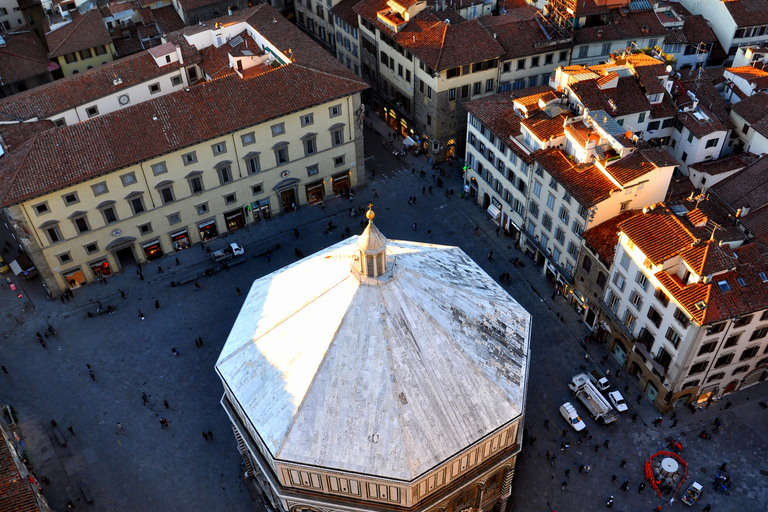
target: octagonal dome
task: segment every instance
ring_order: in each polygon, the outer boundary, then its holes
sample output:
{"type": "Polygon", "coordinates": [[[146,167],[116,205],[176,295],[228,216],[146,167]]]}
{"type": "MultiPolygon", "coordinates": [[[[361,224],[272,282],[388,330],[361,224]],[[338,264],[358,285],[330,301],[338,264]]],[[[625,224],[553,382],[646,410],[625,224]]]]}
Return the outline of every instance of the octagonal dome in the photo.
{"type": "Polygon", "coordinates": [[[406,481],[411,481],[522,414],[532,318],[518,303],[459,248],[390,240],[385,247],[396,260],[392,279],[375,285],[359,279],[349,269],[359,253],[355,236],[254,281],[215,366],[221,378],[273,459],[406,481]]]}

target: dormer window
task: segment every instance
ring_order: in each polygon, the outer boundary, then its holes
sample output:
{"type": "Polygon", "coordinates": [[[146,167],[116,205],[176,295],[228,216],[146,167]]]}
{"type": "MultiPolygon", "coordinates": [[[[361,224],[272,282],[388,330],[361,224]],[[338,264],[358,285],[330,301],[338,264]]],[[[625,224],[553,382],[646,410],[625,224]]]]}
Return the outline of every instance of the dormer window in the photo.
{"type": "Polygon", "coordinates": [[[718,286],[722,292],[726,292],[731,290],[731,288],[729,284],[726,280],[722,280],[717,282],[718,286]]]}

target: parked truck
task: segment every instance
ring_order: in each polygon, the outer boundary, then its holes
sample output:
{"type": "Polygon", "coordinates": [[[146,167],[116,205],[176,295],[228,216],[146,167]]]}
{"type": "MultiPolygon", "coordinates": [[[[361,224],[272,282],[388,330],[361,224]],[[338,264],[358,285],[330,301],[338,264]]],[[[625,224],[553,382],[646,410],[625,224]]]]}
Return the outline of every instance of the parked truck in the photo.
{"type": "Polygon", "coordinates": [[[233,258],[244,254],[244,248],[234,241],[230,243],[225,243],[223,247],[217,248],[214,251],[212,247],[211,258],[216,262],[223,262],[233,258]]]}
{"type": "Polygon", "coordinates": [[[682,496],[681,501],[689,506],[693,506],[693,505],[699,497],[703,489],[702,485],[694,481],[690,487],[686,491],[684,495],[682,496]]]}
{"type": "Polygon", "coordinates": [[[600,391],[604,391],[608,390],[611,384],[603,373],[599,369],[595,368],[587,374],[590,379],[600,391]]]}
{"type": "Polygon", "coordinates": [[[618,414],[612,407],[602,394],[598,390],[587,375],[580,373],[573,377],[569,385],[569,387],[576,397],[580,399],[594,419],[604,424],[608,424],[614,422],[618,418],[618,414]]]}

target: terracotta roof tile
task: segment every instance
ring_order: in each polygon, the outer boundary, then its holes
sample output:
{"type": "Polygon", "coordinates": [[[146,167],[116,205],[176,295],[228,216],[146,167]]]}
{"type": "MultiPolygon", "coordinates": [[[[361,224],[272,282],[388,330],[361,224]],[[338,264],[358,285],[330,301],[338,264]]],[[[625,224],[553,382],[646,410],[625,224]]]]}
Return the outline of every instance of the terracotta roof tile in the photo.
{"type": "Polygon", "coordinates": [[[8,85],[41,75],[59,68],[53,63],[49,61],[47,52],[41,41],[30,29],[28,25],[22,25],[13,30],[2,34],[6,44],[0,48],[0,84],[8,85]]]}
{"type": "Polygon", "coordinates": [[[731,0],[722,2],[730,13],[734,21],[738,27],[747,27],[768,24],[768,0],[731,0]]]}
{"type": "Polygon", "coordinates": [[[681,112],[677,115],[677,119],[694,134],[694,136],[700,139],[719,131],[726,131],[732,128],[732,122],[727,125],[721,121],[710,111],[700,103],[694,111],[685,112],[681,112]]]}
{"type": "Polygon", "coordinates": [[[260,4],[249,10],[249,18],[260,33],[279,48],[289,44],[297,61],[250,79],[241,79],[234,74],[138,104],[70,126],[43,131],[0,160],[0,204],[13,204],[31,197],[77,183],[206,140],[338,98],[365,90],[368,86],[266,4],[260,4]]]}
{"type": "Polygon", "coordinates": [[[623,158],[613,161],[606,167],[606,171],[617,181],[623,186],[652,171],[660,167],[676,166],[678,163],[669,153],[662,149],[646,149],[642,150],[638,150],[623,158]]]}
{"type": "Polygon", "coordinates": [[[457,20],[447,24],[443,20],[448,17],[448,11],[439,13],[439,16],[425,9],[414,17],[396,34],[378,20],[377,12],[386,8],[386,0],[363,0],[353,7],[356,12],[436,71],[440,71],[480,61],[492,59],[504,55],[504,48],[483,27],[477,19],[467,21],[457,16],[452,17],[457,20]],[[472,45],[466,42],[472,40],[472,45]]]}
{"type": "MultiPolygon", "coordinates": [[[[245,31],[238,34],[243,40],[233,47],[231,44],[225,44],[218,47],[212,45],[201,50],[202,59],[199,65],[204,72],[211,78],[217,78],[232,73],[233,69],[229,65],[230,61],[229,58],[230,54],[234,55],[246,49],[250,51],[257,56],[263,55],[264,53],[254,39],[245,31]]],[[[236,36],[232,36],[232,40],[235,40],[236,36]]]]}
{"type": "Polygon", "coordinates": [[[690,44],[696,45],[702,42],[707,43],[718,41],[717,37],[705,18],[701,15],[687,15],[685,19],[684,25],[682,30],[684,33],[687,40],[690,44]]]}
{"type": "Polygon", "coordinates": [[[651,119],[663,119],[676,116],[678,110],[673,100],[669,94],[665,92],[663,96],[662,102],[655,104],[650,104],[651,108],[650,115],[651,119]]]}
{"type": "Polygon", "coordinates": [[[684,226],[674,213],[665,204],[659,204],[643,214],[636,216],[621,223],[620,228],[628,237],[654,265],[661,265],[667,260],[679,254],[684,250],[688,248],[696,241],[696,237],[684,226]]]}
{"type": "Polygon", "coordinates": [[[572,84],[571,89],[579,98],[584,105],[591,110],[602,110],[614,117],[622,116],[651,110],[651,106],[647,98],[638,85],[634,77],[619,77],[617,87],[603,90],[599,88],[596,80],[585,80],[572,84]]]}
{"type": "Polygon", "coordinates": [[[687,285],[683,284],[677,275],[670,275],[667,271],[663,270],[658,272],[654,275],[659,281],[668,293],[676,302],[680,304],[687,313],[700,324],[704,324],[707,308],[702,309],[696,308],[696,304],[708,304],[710,292],[712,287],[711,284],[705,284],[700,282],[687,285]]]}
{"type": "Polygon", "coordinates": [[[750,83],[755,85],[758,90],[768,87],[768,72],[758,68],[750,66],[740,66],[742,67],[727,68],[726,71],[742,78],[750,83]]]}
{"type": "Polygon", "coordinates": [[[749,212],[738,220],[756,236],[768,240],[768,156],[762,156],[760,159],[738,172],[713,186],[710,191],[731,208],[734,212],[745,207],[749,207],[749,212]]]}
{"type": "Polygon", "coordinates": [[[715,119],[719,121],[728,129],[734,129],[729,113],[729,108],[715,84],[717,79],[716,75],[703,71],[701,73],[689,71],[681,73],[681,77],[679,81],[687,90],[691,90],[699,100],[699,105],[701,105],[713,114],[715,119]]]}
{"type": "Polygon", "coordinates": [[[640,210],[626,210],[618,215],[602,223],[583,232],[582,237],[590,248],[609,266],[613,260],[620,233],[619,224],[624,221],[637,215],[642,213],[640,210]]]}
{"type": "Polygon", "coordinates": [[[701,162],[689,165],[690,169],[713,176],[729,172],[740,170],[751,164],[760,157],[748,152],[746,153],[730,155],[716,160],[701,162]]]}
{"type": "Polygon", "coordinates": [[[597,79],[596,83],[599,89],[606,90],[604,86],[613,80],[616,80],[618,83],[618,78],[619,76],[617,72],[613,71],[597,79]]]}
{"type": "Polygon", "coordinates": [[[492,96],[465,103],[464,107],[495,135],[504,141],[512,152],[528,164],[533,163],[533,155],[520,144],[510,140],[520,135],[520,126],[521,118],[514,112],[513,105],[514,101],[513,96],[507,93],[501,93],[492,96]]]}
{"type": "Polygon", "coordinates": [[[567,190],[579,204],[588,208],[608,198],[612,192],[619,189],[593,164],[573,164],[560,149],[550,148],[545,150],[541,150],[534,153],[535,160],[567,190]]]}
{"type": "MultiPolygon", "coordinates": [[[[97,68],[61,79],[22,93],[0,100],[0,111],[21,119],[46,118],[88,102],[151,79],[181,67],[180,63],[172,63],[159,68],[153,57],[147,52],[141,52],[97,68]],[[123,82],[116,85],[113,81],[118,76],[123,82]]],[[[197,58],[184,63],[189,64],[200,61],[200,57],[197,53],[197,58]]]]}
{"type": "Polygon", "coordinates": [[[92,9],[83,14],[76,10],[70,11],[72,21],[54,31],[46,33],[49,52],[49,57],[53,58],[81,50],[110,44],[112,39],[98,10],[92,9]]]}
{"type": "Polygon", "coordinates": [[[524,119],[520,122],[541,141],[548,141],[552,138],[561,137],[564,133],[564,126],[565,120],[572,116],[565,114],[558,114],[554,118],[541,111],[539,111],[524,119]]]}
{"type": "Polygon", "coordinates": [[[7,512],[38,512],[42,509],[38,508],[36,496],[32,489],[30,480],[22,476],[15,464],[13,456],[2,434],[0,434],[0,511],[7,512]]]}
{"type": "Polygon", "coordinates": [[[153,10],[155,22],[162,34],[167,34],[184,28],[184,23],[172,5],[168,5],[153,10]]]}
{"type": "Polygon", "coordinates": [[[358,18],[357,14],[354,10],[354,6],[361,1],[359,0],[342,0],[332,7],[330,11],[336,16],[347,22],[351,27],[358,27],[358,18]]]}
{"type": "Polygon", "coordinates": [[[542,18],[536,18],[520,19],[514,15],[505,14],[498,16],[486,16],[479,18],[479,22],[486,28],[491,35],[495,35],[505,52],[504,59],[512,59],[539,54],[545,51],[554,51],[570,47],[572,39],[569,33],[565,31],[560,32],[552,25],[542,18]],[[542,46],[549,41],[553,41],[563,40],[560,44],[548,46],[542,46]],[[542,30],[542,26],[547,30],[547,34],[542,30]]]}
{"type": "Polygon", "coordinates": [[[759,92],[736,103],[731,106],[731,110],[736,113],[749,123],[753,124],[758,122],[765,118],[768,113],[768,93],[764,92],[759,92]]]}
{"type": "Polygon", "coordinates": [[[661,24],[653,11],[630,11],[623,17],[618,9],[612,9],[609,15],[610,23],[605,25],[584,27],[573,30],[574,44],[583,44],[596,42],[601,40],[607,42],[620,40],[624,41],[649,37],[663,38],[666,34],[666,30],[661,24]],[[648,34],[643,33],[643,26],[648,28],[648,34]]]}

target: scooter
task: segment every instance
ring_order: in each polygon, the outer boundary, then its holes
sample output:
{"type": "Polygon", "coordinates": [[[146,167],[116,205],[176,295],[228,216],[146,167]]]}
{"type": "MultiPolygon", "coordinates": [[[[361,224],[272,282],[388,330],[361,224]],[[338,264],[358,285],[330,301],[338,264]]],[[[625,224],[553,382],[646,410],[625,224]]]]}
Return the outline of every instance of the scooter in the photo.
{"type": "Polygon", "coordinates": [[[702,430],[699,435],[700,438],[708,440],[711,440],[711,434],[707,433],[706,430],[702,430]]]}

